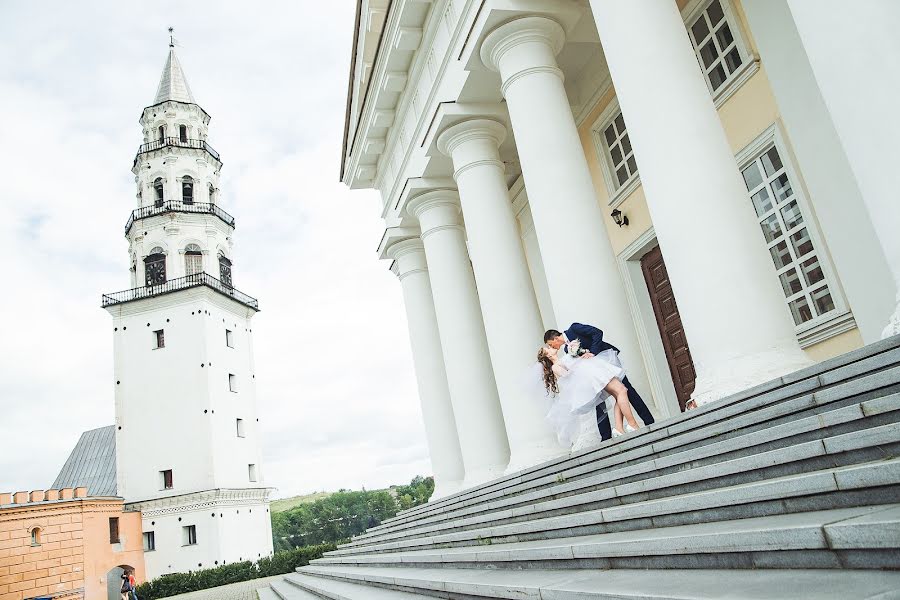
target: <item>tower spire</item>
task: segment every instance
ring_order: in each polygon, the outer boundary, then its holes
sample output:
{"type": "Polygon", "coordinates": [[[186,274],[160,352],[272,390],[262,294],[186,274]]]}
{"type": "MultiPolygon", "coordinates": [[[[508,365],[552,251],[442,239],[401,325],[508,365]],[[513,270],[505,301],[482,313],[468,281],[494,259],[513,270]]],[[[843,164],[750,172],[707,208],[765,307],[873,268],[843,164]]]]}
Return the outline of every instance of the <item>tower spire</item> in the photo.
{"type": "Polygon", "coordinates": [[[170,100],[195,104],[195,101],[175,51],[174,29],[169,26],[169,53],[159,83],[155,99],[153,105],[170,100]]]}

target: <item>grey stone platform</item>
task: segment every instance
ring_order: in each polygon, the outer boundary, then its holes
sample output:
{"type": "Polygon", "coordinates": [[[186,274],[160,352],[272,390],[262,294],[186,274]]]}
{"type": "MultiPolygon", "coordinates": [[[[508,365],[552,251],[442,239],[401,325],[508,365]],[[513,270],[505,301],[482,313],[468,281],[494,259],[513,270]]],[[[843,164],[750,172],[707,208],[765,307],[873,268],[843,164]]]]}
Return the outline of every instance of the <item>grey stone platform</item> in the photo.
{"type": "Polygon", "coordinates": [[[778,379],[593,448],[556,459],[399,514],[269,587],[282,600],[317,598],[343,600],[435,597],[462,600],[479,598],[572,599],[842,598],[900,599],[900,335],[778,379]]]}

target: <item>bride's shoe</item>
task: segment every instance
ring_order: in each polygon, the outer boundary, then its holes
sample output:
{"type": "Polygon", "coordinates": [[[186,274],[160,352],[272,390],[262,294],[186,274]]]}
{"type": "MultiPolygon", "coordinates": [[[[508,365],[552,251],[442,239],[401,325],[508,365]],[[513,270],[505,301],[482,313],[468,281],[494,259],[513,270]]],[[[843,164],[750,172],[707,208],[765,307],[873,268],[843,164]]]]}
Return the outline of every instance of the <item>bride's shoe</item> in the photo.
{"type": "Polygon", "coordinates": [[[620,437],[624,435],[625,434],[614,427],[612,429],[612,439],[614,439],[620,437]]]}
{"type": "Polygon", "coordinates": [[[632,427],[626,422],[624,425],[624,431],[625,433],[629,433],[637,431],[637,429],[633,427],[632,427]]]}

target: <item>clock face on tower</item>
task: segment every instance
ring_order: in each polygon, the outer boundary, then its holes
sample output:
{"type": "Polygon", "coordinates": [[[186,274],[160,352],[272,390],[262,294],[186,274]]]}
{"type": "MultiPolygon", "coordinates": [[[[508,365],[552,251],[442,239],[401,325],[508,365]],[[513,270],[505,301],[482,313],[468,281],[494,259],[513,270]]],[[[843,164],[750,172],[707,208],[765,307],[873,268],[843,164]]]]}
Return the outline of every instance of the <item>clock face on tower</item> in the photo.
{"type": "Polygon", "coordinates": [[[166,281],[166,272],[165,255],[161,254],[152,254],[145,259],[145,285],[150,286],[164,284],[166,281]]]}

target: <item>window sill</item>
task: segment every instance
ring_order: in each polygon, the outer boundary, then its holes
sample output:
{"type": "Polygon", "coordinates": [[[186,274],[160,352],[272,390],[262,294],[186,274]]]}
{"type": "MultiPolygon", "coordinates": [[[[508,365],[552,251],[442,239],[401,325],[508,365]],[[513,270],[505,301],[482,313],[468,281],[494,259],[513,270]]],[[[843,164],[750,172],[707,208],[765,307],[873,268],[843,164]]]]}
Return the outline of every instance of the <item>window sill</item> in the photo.
{"type": "Polygon", "coordinates": [[[639,172],[631,176],[629,180],[612,195],[608,204],[610,209],[614,209],[621,205],[641,184],[640,176],[639,172]]]}
{"type": "Polygon", "coordinates": [[[806,329],[797,333],[798,340],[800,347],[804,349],[827,340],[840,334],[851,330],[857,327],[853,315],[849,311],[845,311],[817,325],[813,325],[806,329]]]}
{"type": "Polygon", "coordinates": [[[718,111],[759,69],[760,65],[759,60],[754,58],[748,62],[744,63],[731,77],[727,83],[713,94],[713,99],[715,107],[718,111]]]}

